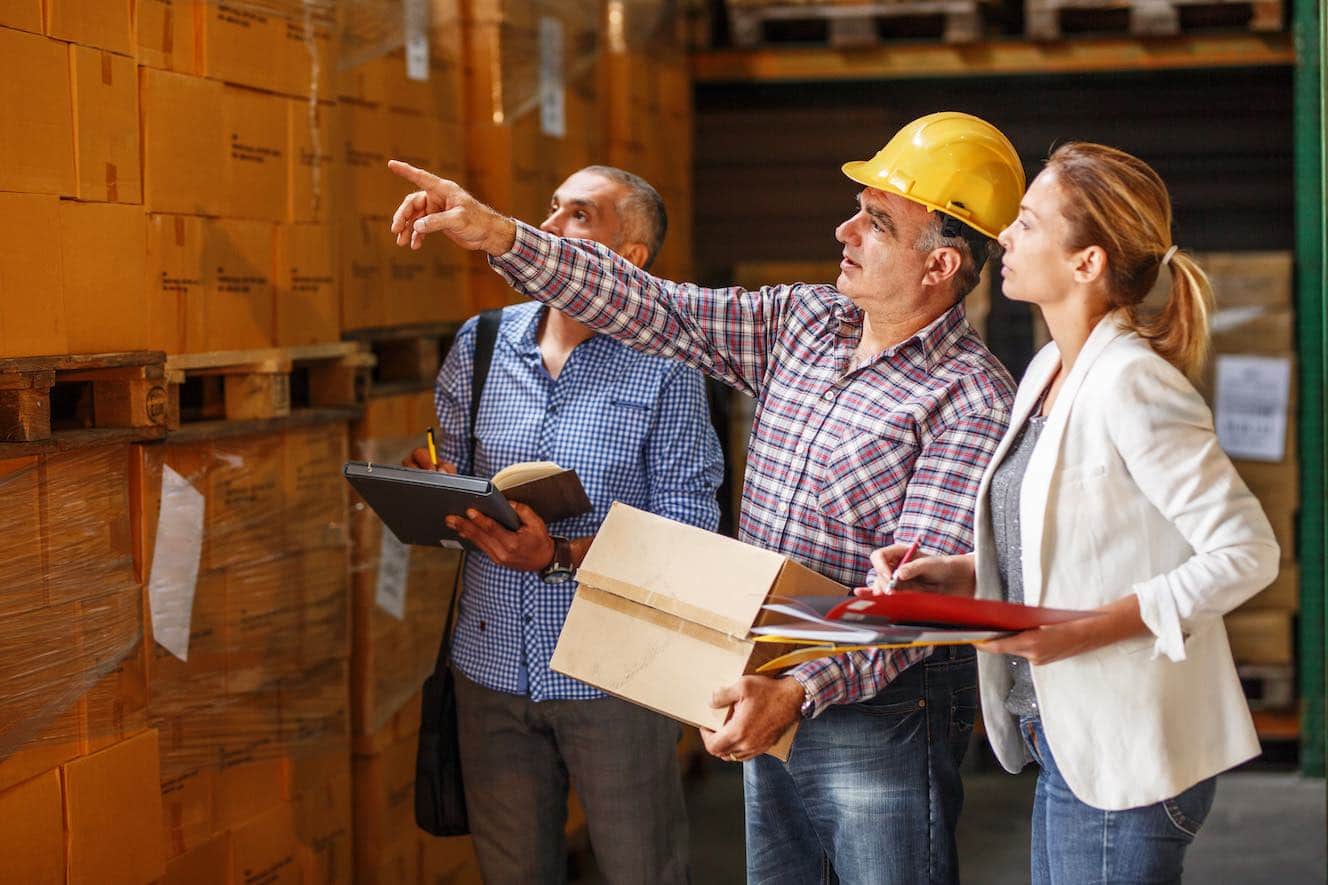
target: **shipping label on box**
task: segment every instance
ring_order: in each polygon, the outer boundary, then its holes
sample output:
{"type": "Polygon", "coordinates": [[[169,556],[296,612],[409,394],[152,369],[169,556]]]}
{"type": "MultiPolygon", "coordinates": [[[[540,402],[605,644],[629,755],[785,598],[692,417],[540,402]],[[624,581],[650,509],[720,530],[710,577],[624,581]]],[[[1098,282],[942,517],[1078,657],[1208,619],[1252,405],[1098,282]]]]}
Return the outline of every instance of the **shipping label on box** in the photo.
{"type": "MultiPolygon", "coordinates": [[[[550,663],[551,669],[691,725],[715,729],[723,726],[728,711],[711,708],[712,694],[787,649],[756,643],[747,638],[752,625],[764,622],[761,607],[769,596],[847,595],[847,588],[779,554],[623,505],[614,503],[578,573],[580,584],[550,663]]],[[[792,728],[770,752],[785,758],[792,738],[792,728]]]]}
{"type": "Polygon", "coordinates": [[[188,74],[198,73],[195,36],[195,14],[196,0],[138,0],[136,10],[137,36],[136,57],[139,64],[148,67],[188,74]]]}
{"type": "Polygon", "coordinates": [[[218,171],[226,168],[228,154],[225,120],[219,110],[223,105],[224,87],[220,82],[143,67],[140,71],[140,101],[142,118],[144,179],[144,202],[148,211],[203,215],[221,215],[225,208],[225,189],[219,186],[218,171]],[[200,174],[200,170],[211,170],[211,174],[200,174]]]}
{"type": "Polygon", "coordinates": [[[1222,447],[1230,457],[1275,462],[1284,459],[1291,385],[1291,358],[1242,355],[1219,355],[1216,359],[1216,401],[1214,412],[1217,436],[1222,447]]]}
{"type": "Polygon", "coordinates": [[[0,107],[5,110],[0,116],[0,190],[40,194],[69,195],[75,193],[74,150],[68,53],[65,44],[36,35],[0,27],[0,107]]]}
{"type": "Polygon", "coordinates": [[[137,69],[132,59],[80,46],[70,45],[69,52],[73,115],[76,179],[75,195],[81,199],[136,204],[142,202],[137,69]]]}

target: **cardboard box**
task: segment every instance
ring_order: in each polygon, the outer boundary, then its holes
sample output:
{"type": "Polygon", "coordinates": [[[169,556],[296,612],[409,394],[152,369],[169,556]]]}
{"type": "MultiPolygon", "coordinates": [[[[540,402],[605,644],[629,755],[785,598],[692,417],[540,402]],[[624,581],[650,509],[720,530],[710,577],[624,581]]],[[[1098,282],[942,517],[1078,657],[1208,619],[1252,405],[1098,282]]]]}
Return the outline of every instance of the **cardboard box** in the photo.
{"type": "Polygon", "coordinates": [[[287,152],[289,204],[285,219],[295,222],[327,222],[332,220],[335,197],[335,176],[338,167],[336,159],[340,134],[340,112],[337,103],[300,99],[287,99],[287,152]]]}
{"type": "Polygon", "coordinates": [[[227,831],[201,844],[192,850],[167,862],[165,876],[159,885],[228,885],[232,882],[230,865],[231,857],[231,835],[227,831]]]}
{"type": "Polygon", "coordinates": [[[147,227],[142,207],[112,203],[87,203],[60,201],[59,236],[67,342],[71,353],[98,353],[148,349],[152,312],[162,307],[159,302],[144,305],[143,285],[147,269],[147,227]]]}
{"type": "Polygon", "coordinates": [[[216,277],[208,282],[204,312],[206,319],[202,351],[240,350],[275,346],[275,287],[273,283],[276,241],[276,225],[270,222],[220,219],[205,224],[207,235],[204,255],[208,271],[215,269],[216,277]]]}
{"type": "Polygon", "coordinates": [[[7,504],[0,512],[0,585],[8,589],[0,597],[0,623],[9,616],[42,608],[47,601],[42,555],[40,459],[37,455],[0,460],[0,498],[7,504]]]}
{"type": "Polygon", "coordinates": [[[74,194],[79,199],[137,204],[142,202],[141,163],[137,72],[133,59],[72,44],[68,49],[72,95],[76,183],[74,194]]]}
{"type": "Polygon", "coordinates": [[[283,476],[285,505],[290,515],[286,523],[288,550],[312,550],[322,548],[335,548],[338,556],[343,558],[349,541],[348,486],[341,474],[348,457],[348,429],[346,423],[337,423],[289,430],[285,434],[283,476]]]}
{"type": "Polygon", "coordinates": [[[280,53],[285,47],[278,18],[269,7],[253,3],[237,4],[204,1],[199,6],[197,17],[200,73],[211,79],[272,91],[280,92],[286,84],[283,79],[284,62],[280,53]]]}
{"type": "Polygon", "coordinates": [[[336,230],[334,226],[321,224],[282,224],[277,229],[276,324],[276,345],[281,346],[310,344],[340,340],[340,318],[339,265],[335,255],[336,230]]]}
{"type": "Polygon", "coordinates": [[[387,248],[395,248],[390,232],[390,219],[385,216],[363,216],[349,213],[339,222],[339,248],[341,256],[341,323],[343,330],[380,327],[387,324],[387,248]]]}
{"type": "Polygon", "coordinates": [[[1233,657],[1237,664],[1263,664],[1290,665],[1295,657],[1294,614],[1283,610],[1253,611],[1242,610],[1226,615],[1225,622],[1233,657]]]}
{"type": "Polygon", "coordinates": [[[353,881],[352,806],[352,790],[348,755],[344,754],[340,756],[344,769],[341,775],[312,787],[298,798],[295,804],[297,835],[310,856],[310,885],[349,885],[353,881]]]}
{"type": "Polygon", "coordinates": [[[97,752],[123,740],[147,728],[149,724],[147,716],[147,648],[141,641],[133,652],[91,688],[81,701],[85,709],[86,725],[86,752],[97,752]]]}
{"type": "Polygon", "coordinates": [[[132,0],[45,0],[47,33],[56,39],[106,50],[132,57],[135,49],[135,32],[132,16],[132,0]]]}
{"type": "Polygon", "coordinates": [[[227,161],[221,184],[224,192],[223,214],[228,217],[279,221],[285,218],[288,210],[288,164],[286,155],[288,138],[288,99],[234,86],[225,86],[223,93],[223,115],[225,120],[227,161]]]}
{"type": "Polygon", "coordinates": [[[136,58],[139,65],[187,74],[198,74],[195,40],[195,0],[138,0],[136,10],[137,35],[136,58]]]}
{"type": "MultiPolygon", "coordinates": [[[[0,761],[0,792],[39,775],[77,757],[82,752],[84,727],[83,709],[81,705],[74,704],[56,715],[52,721],[30,736],[21,747],[0,761]]],[[[6,685],[14,685],[10,661],[17,662],[17,658],[9,658],[10,653],[28,653],[32,651],[32,645],[21,645],[0,656],[0,667],[5,668],[6,685]]],[[[30,720],[32,709],[40,709],[40,703],[25,709],[14,710],[17,706],[11,702],[6,707],[14,721],[22,722],[30,720]]]]}
{"type": "MultiPolygon", "coordinates": [[[[344,547],[310,551],[302,555],[301,624],[297,653],[300,664],[306,667],[332,660],[345,661],[351,654],[350,625],[350,581],[348,552],[344,547]]],[[[340,689],[345,708],[342,712],[349,716],[349,689],[344,675],[340,689]]]]}
{"type": "Polygon", "coordinates": [[[301,624],[300,595],[297,572],[299,561],[296,557],[283,557],[233,565],[228,568],[226,614],[227,648],[227,694],[230,698],[229,706],[244,716],[233,728],[231,733],[242,738],[268,736],[276,740],[279,727],[280,682],[297,671],[297,642],[301,624]],[[253,695],[245,702],[267,710],[272,718],[263,717],[261,708],[249,711],[235,699],[241,695],[253,695]],[[249,713],[260,714],[252,721],[249,713]]]}
{"type": "Polygon", "coordinates": [[[59,238],[51,233],[60,229],[60,201],[54,197],[35,195],[0,193],[0,356],[27,356],[69,353],[64,303],[62,252],[59,238]]]}
{"type": "Polygon", "coordinates": [[[0,818],[6,822],[0,829],[0,881],[33,885],[65,885],[65,853],[60,772],[52,770],[0,793],[0,818]]]}
{"type": "Polygon", "coordinates": [[[339,47],[339,24],[335,5],[330,3],[309,3],[297,5],[287,4],[276,14],[277,44],[276,59],[279,65],[279,75],[283,85],[281,91],[295,95],[330,99],[334,92],[335,73],[340,66],[339,47]]]}
{"type": "Polygon", "coordinates": [[[233,829],[231,835],[231,856],[232,882],[236,885],[304,885],[308,863],[307,854],[297,838],[292,804],[282,803],[269,811],[233,829]]]}
{"type": "MultiPolygon", "coordinates": [[[[108,595],[135,596],[139,587],[133,567],[132,534],[129,506],[129,449],[122,444],[47,456],[43,473],[43,514],[48,600],[51,604],[90,599],[104,600],[108,595]]],[[[115,633],[93,638],[99,643],[97,660],[103,663],[120,658],[106,656],[113,644],[136,635],[141,621],[137,611],[128,610],[103,614],[115,633]],[[132,620],[132,624],[118,624],[122,617],[132,620]]]]}
{"type": "Polygon", "coordinates": [[[73,126],[70,112],[71,92],[68,56],[65,44],[19,31],[0,28],[0,105],[5,111],[0,117],[0,190],[42,194],[73,194],[75,190],[73,126]]]}
{"type": "MultiPolygon", "coordinates": [[[[847,595],[849,589],[784,556],[615,502],[578,572],[579,586],[549,667],[610,693],[692,725],[718,729],[728,712],[710,707],[712,694],[788,648],[748,640],[751,626],[769,621],[761,607],[768,596],[847,595]]],[[[792,739],[792,728],[771,751],[783,758],[792,739]]]]}
{"type": "Polygon", "coordinates": [[[392,135],[390,130],[394,117],[376,106],[340,102],[338,112],[341,126],[336,160],[338,167],[336,174],[343,189],[344,198],[339,203],[340,210],[390,217],[409,188],[400,179],[388,170],[387,163],[392,157],[392,135]]]}
{"type": "MultiPolygon", "coordinates": [[[[279,432],[219,440],[214,445],[208,478],[203,568],[257,568],[281,552],[278,546],[285,514],[283,483],[284,456],[283,437],[279,432]]],[[[257,576],[242,572],[231,572],[231,578],[250,580],[257,576]]],[[[228,593],[234,594],[234,588],[228,583],[228,593]]]]}
{"type": "Polygon", "coordinates": [[[472,839],[467,836],[444,838],[436,838],[421,834],[419,880],[422,885],[482,885],[482,879],[472,839]]]}
{"type": "MultiPolygon", "coordinates": [[[[357,756],[353,758],[354,821],[356,882],[415,881],[414,878],[394,880],[381,878],[385,866],[400,865],[399,852],[403,843],[409,846],[409,854],[418,852],[414,819],[414,797],[416,738],[410,737],[392,744],[385,752],[371,756],[357,756]]],[[[417,858],[411,864],[418,864],[417,858]]]]}
{"type": "Polygon", "coordinates": [[[217,173],[227,168],[227,143],[225,117],[221,111],[225,90],[222,84],[215,81],[143,67],[140,72],[140,100],[142,123],[144,179],[144,204],[149,211],[201,215],[221,215],[225,208],[225,191],[217,173]]]}
{"type": "Polygon", "coordinates": [[[156,785],[159,766],[157,731],[151,730],[92,755],[65,764],[62,769],[65,795],[65,827],[68,839],[68,882],[107,885],[122,883],[136,885],[162,877],[165,871],[162,841],[161,799],[156,785]]]}
{"type": "Polygon", "coordinates": [[[37,34],[42,33],[42,0],[8,0],[0,6],[0,27],[13,28],[37,34]]]}

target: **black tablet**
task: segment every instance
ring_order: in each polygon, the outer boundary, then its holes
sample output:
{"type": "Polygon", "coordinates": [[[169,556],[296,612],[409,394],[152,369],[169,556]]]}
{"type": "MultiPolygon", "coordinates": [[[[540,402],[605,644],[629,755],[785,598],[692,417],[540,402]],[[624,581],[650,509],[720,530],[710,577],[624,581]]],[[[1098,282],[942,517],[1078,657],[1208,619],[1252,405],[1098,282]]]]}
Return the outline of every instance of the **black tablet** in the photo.
{"type": "Polygon", "coordinates": [[[450,515],[463,515],[468,508],[478,510],[509,530],[517,530],[521,525],[521,521],[506,499],[488,480],[419,469],[349,461],[344,468],[345,478],[402,543],[421,546],[472,547],[446,526],[444,519],[450,515]]]}

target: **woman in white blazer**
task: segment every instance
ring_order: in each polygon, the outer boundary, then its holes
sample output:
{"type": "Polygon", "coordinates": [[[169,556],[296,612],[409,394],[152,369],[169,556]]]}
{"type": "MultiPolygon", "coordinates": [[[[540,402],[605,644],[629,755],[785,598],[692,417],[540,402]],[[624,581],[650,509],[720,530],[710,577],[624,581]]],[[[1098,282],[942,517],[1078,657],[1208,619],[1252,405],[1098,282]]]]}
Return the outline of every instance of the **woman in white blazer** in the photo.
{"type": "Polygon", "coordinates": [[[975,552],[965,556],[919,558],[899,567],[906,540],[872,554],[880,593],[898,565],[898,586],[1094,612],[1090,618],[1024,632],[979,646],[980,687],[985,726],[998,759],[1012,773],[1034,760],[1040,767],[1032,824],[1032,878],[1035,883],[1179,882],[1184,854],[1212,804],[1216,774],[1257,755],[1260,749],[1230,653],[1222,617],[1272,581],[1280,554],[1263,511],[1218,445],[1209,410],[1190,382],[1206,356],[1209,289],[1201,268],[1172,245],[1170,200],[1156,172],[1133,156],[1099,145],[1071,143],[1056,150],[1025,196],[1018,219],[1002,234],[1004,294],[1040,306],[1054,340],[1035,357],[1018,389],[1011,424],[980,487],[975,523],[975,552]],[[1147,317],[1140,306],[1165,266],[1170,276],[1170,297],[1161,312],[1147,317]]]}

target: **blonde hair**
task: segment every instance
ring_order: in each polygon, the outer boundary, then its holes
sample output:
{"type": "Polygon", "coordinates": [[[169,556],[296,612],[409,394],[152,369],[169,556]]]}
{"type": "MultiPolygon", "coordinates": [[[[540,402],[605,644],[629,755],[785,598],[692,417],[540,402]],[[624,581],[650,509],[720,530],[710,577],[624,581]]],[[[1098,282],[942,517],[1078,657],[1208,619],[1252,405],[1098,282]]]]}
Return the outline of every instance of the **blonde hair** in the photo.
{"type": "Polygon", "coordinates": [[[1054,150],[1045,167],[1055,173],[1064,196],[1062,213],[1071,228],[1067,247],[1074,251],[1096,245],[1106,252],[1108,290],[1112,307],[1121,309],[1130,328],[1148,341],[1156,352],[1189,377],[1196,378],[1208,352],[1208,324],[1213,295],[1207,275],[1185,252],[1175,251],[1169,261],[1170,291],[1163,309],[1150,315],[1140,306],[1156,282],[1165,256],[1171,247],[1172,206],[1164,182],[1147,163],[1123,151],[1094,143],[1070,142],[1054,150]]]}

